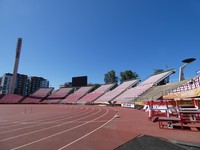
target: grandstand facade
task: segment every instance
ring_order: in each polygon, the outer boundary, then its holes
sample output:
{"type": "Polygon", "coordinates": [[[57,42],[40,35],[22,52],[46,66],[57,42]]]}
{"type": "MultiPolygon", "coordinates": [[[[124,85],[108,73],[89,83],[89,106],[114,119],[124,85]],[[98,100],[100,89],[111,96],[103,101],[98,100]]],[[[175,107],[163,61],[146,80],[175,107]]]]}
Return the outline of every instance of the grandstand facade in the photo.
{"type": "Polygon", "coordinates": [[[21,102],[26,104],[39,103],[40,102],[49,96],[53,90],[53,88],[41,88],[35,92],[24,99],[24,100],[21,102]]]}
{"type": "Polygon", "coordinates": [[[96,99],[100,97],[111,89],[116,85],[114,84],[105,84],[107,85],[102,85],[94,91],[90,93],[89,93],[83,97],[79,100],[78,99],[77,103],[87,104],[85,103],[91,103],[95,101],[96,99]]]}
{"type": "Polygon", "coordinates": [[[166,71],[158,74],[152,75],[144,81],[140,83],[140,84],[135,87],[131,88],[127,90],[123,93],[115,98],[115,99],[112,100],[115,101],[120,104],[123,103],[130,102],[130,100],[134,100],[141,95],[149,90],[153,87],[159,85],[160,82],[162,82],[172,74],[175,73],[175,70],[173,69],[166,71]]]}
{"type": "Polygon", "coordinates": [[[141,80],[139,79],[135,79],[137,80],[132,80],[124,82],[114,89],[106,93],[97,99],[94,103],[98,104],[98,103],[102,104],[100,103],[108,103],[121,94],[127,90],[137,85],[137,83],[141,80]]]}
{"type": "Polygon", "coordinates": [[[61,103],[65,103],[72,104],[76,103],[77,101],[90,92],[93,88],[93,86],[87,86],[85,87],[80,87],[78,90],[71,94],[61,101],[61,103]]]}
{"type": "Polygon", "coordinates": [[[200,97],[200,76],[196,76],[196,77],[190,79],[186,82],[176,88],[172,90],[167,94],[163,96],[163,99],[169,99],[184,98],[193,98],[200,97]]]}
{"type": "MultiPolygon", "coordinates": [[[[12,94],[8,94],[10,79],[11,81],[12,74],[6,73],[1,79],[1,85],[2,89],[0,95],[0,103],[4,104],[7,103],[21,103],[28,104],[32,103],[55,104],[61,103],[64,104],[111,104],[116,104],[121,105],[126,103],[141,102],[155,100],[169,99],[182,98],[193,98],[200,97],[200,76],[185,80],[171,83],[168,82],[170,75],[174,74],[176,70],[172,69],[171,70],[165,71],[158,74],[154,74],[148,77],[146,80],[142,81],[139,79],[134,80],[126,81],[119,85],[115,84],[108,84],[102,85],[98,88],[94,90],[94,86],[73,87],[61,88],[57,90],[53,91],[55,89],[49,87],[45,88],[40,88],[41,85],[40,78],[31,77],[34,86],[38,86],[39,87],[36,91],[31,94],[23,94],[22,90],[15,91],[19,93],[12,94]]],[[[17,84],[21,85],[27,84],[31,85],[31,82],[28,82],[30,78],[25,75],[20,75],[19,73],[18,77],[17,84]]],[[[30,87],[24,87],[27,89],[30,87]]]]}

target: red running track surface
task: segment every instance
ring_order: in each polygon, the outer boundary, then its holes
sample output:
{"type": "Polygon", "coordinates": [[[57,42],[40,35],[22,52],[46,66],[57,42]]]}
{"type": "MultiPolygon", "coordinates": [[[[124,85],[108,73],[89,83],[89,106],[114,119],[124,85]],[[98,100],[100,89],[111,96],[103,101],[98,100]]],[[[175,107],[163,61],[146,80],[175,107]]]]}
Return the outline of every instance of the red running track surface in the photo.
{"type": "Polygon", "coordinates": [[[146,112],[132,109],[117,107],[80,106],[72,105],[0,105],[0,149],[3,150],[18,150],[60,150],[72,149],[91,150],[108,150],[113,149],[133,138],[139,135],[144,134],[150,135],[158,137],[163,137],[168,139],[177,140],[200,143],[200,137],[199,132],[194,132],[158,129],[158,124],[148,121],[146,112]],[[120,118],[115,118],[116,113],[120,115],[120,118]]]}

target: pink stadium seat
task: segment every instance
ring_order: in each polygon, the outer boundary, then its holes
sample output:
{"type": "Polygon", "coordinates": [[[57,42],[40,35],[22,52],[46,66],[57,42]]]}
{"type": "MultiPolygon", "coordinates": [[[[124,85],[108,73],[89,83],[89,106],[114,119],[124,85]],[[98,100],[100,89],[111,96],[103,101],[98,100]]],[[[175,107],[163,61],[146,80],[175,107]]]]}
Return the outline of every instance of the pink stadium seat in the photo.
{"type": "Polygon", "coordinates": [[[132,81],[128,81],[124,82],[120,85],[111,91],[108,92],[104,94],[96,100],[95,99],[94,103],[107,103],[107,102],[112,100],[116,97],[122,93],[126,90],[132,87],[133,86],[134,86],[141,80],[130,80],[132,81]]]}
{"type": "Polygon", "coordinates": [[[170,70],[168,71],[154,75],[151,76],[147,79],[137,86],[126,91],[114,99],[113,101],[117,101],[115,102],[120,103],[126,102],[131,100],[129,99],[133,99],[137,97],[143,93],[148,90],[154,85],[155,85],[173,73],[174,73],[174,70],[170,70]]]}
{"type": "Polygon", "coordinates": [[[115,84],[105,84],[107,85],[102,85],[94,91],[91,93],[89,93],[83,97],[79,100],[78,99],[77,103],[90,103],[94,101],[102,95],[111,89],[115,84]]]}
{"type": "Polygon", "coordinates": [[[9,94],[5,95],[2,99],[1,97],[0,103],[18,103],[23,97],[23,96],[15,94],[9,94]]]}
{"type": "Polygon", "coordinates": [[[46,99],[58,99],[61,98],[59,99],[64,98],[74,89],[72,88],[62,88],[60,89],[53,94],[47,97],[49,98],[46,99]]]}
{"type": "Polygon", "coordinates": [[[38,103],[50,94],[53,89],[54,88],[40,88],[40,89],[26,98],[21,102],[23,103],[38,103]]]}
{"type": "Polygon", "coordinates": [[[87,87],[82,87],[75,92],[71,94],[61,101],[61,103],[75,103],[76,102],[90,91],[92,90],[93,86],[89,86],[87,87]]]}
{"type": "Polygon", "coordinates": [[[58,103],[73,91],[73,88],[62,88],[60,89],[46,98],[46,99],[41,102],[41,103],[50,104],[54,104],[58,103]]]}

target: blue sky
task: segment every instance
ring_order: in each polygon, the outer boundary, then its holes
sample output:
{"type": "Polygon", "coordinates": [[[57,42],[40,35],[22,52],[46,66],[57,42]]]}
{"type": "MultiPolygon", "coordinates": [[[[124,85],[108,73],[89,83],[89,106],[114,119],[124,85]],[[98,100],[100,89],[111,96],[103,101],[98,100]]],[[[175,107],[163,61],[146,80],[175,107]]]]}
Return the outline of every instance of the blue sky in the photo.
{"type": "Polygon", "coordinates": [[[182,59],[195,57],[196,61],[188,65],[185,71],[185,78],[194,77],[197,70],[200,70],[199,62],[200,41],[200,0],[0,0],[0,76],[7,72],[12,73],[16,47],[18,37],[22,37],[23,41],[20,62],[18,72],[30,76],[41,76],[49,80],[51,85],[57,89],[59,85],[71,80],[72,76],[80,76],[87,75],[89,83],[104,83],[104,74],[111,70],[115,70],[117,75],[122,71],[129,70],[138,73],[140,78],[144,80],[155,71],[153,69],[168,69],[175,68],[177,73],[171,76],[171,81],[177,81],[179,68],[183,64],[182,59]]]}

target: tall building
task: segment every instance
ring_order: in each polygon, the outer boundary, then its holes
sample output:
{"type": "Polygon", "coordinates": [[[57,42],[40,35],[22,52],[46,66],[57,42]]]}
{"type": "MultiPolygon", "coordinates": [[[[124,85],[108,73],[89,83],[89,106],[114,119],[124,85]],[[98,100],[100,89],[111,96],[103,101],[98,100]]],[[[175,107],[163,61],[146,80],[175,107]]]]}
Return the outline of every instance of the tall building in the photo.
{"type": "Polygon", "coordinates": [[[49,81],[47,79],[41,78],[40,81],[40,88],[45,88],[49,87],[49,81]]]}
{"type": "MultiPolygon", "coordinates": [[[[27,80],[28,82],[27,78],[28,79],[27,75],[19,74],[17,74],[16,80],[14,88],[14,90],[13,94],[26,95],[27,95],[27,80]]],[[[0,87],[2,87],[2,91],[1,89],[0,94],[9,94],[10,92],[9,93],[12,77],[14,76],[10,73],[6,73],[0,78],[2,78],[1,81],[0,87]]]]}
{"type": "MultiPolygon", "coordinates": [[[[40,88],[48,88],[49,86],[49,82],[48,80],[41,77],[28,77],[27,75],[21,74],[17,74],[15,85],[14,92],[14,94],[24,95],[28,95],[33,93],[39,89],[40,88]]],[[[10,73],[6,73],[1,77],[0,88],[0,94],[9,94],[10,87],[11,81],[13,75],[10,73]]]]}
{"type": "Polygon", "coordinates": [[[24,95],[28,95],[28,87],[27,89],[28,81],[28,76],[26,75],[21,74],[17,74],[16,85],[15,83],[16,86],[14,92],[16,94],[24,95]]]}
{"type": "Polygon", "coordinates": [[[31,76],[33,77],[29,77],[28,87],[29,91],[28,89],[28,94],[31,94],[38,90],[40,88],[48,88],[49,86],[49,81],[48,80],[41,77],[31,76]]]}
{"type": "Polygon", "coordinates": [[[28,81],[29,79],[29,86],[28,90],[29,88],[28,93],[31,94],[35,92],[35,91],[39,89],[40,85],[40,79],[37,77],[36,77],[32,76],[34,77],[29,77],[28,81]]]}
{"type": "Polygon", "coordinates": [[[0,94],[8,94],[10,89],[10,84],[12,76],[13,75],[9,73],[5,73],[1,78],[1,82],[0,86],[2,87],[2,91],[1,89],[0,94]]]}

